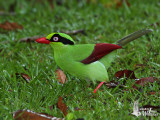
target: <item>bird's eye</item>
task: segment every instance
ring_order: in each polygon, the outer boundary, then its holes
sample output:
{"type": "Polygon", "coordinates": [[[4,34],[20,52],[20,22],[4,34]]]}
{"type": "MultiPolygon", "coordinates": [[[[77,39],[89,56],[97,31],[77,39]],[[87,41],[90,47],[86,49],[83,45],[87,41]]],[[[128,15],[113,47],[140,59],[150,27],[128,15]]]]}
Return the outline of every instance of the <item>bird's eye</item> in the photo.
{"type": "Polygon", "coordinates": [[[58,41],[60,39],[57,37],[53,37],[53,41],[58,41]]]}

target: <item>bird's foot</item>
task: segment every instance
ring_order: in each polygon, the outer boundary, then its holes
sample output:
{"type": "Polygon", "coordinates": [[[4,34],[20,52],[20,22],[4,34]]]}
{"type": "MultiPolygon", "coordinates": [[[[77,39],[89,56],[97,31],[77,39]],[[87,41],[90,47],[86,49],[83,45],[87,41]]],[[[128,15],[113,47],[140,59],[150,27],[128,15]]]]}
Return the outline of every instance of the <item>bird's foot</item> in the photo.
{"type": "Polygon", "coordinates": [[[60,69],[58,69],[55,71],[57,79],[60,83],[65,84],[63,83],[67,82],[67,80],[66,76],[62,70],[60,69]]]}
{"type": "Polygon", "coordinates": [[[96,93],[97,90],[102,86],[104,82],[101,82],[96,88],[93,92],[96,93]]]}

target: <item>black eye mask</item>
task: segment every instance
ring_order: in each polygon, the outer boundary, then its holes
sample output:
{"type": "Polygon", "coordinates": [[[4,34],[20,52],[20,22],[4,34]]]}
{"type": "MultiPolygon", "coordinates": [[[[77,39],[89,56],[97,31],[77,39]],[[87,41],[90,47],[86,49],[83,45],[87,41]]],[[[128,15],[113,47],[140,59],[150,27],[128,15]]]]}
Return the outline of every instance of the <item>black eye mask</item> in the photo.
{"type": "Polygon", "coordinates": [[[74,42],[73,42],[66,38],[62,37],[58,34],[54,34],[49,41],[54,42],[60,42],[66,45],[66,44],[73,45],[74,45],[74,42]],[[54,37],[57,37],[59,39],[56,41],[54,41],[54,37]]]}

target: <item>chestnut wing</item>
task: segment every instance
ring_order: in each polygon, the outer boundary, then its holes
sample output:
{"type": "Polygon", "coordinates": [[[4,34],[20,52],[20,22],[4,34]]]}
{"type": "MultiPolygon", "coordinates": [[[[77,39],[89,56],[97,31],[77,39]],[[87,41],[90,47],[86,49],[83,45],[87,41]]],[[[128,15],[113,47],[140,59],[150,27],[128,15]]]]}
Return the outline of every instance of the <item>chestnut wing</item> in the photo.
{"type": "Polygon", "coordinates": [[[114,44],[103,43],[99,43],[97,44],[96,44],[93,51],[91,55],[85,59],[81,61],[82,63],[87,64],[94,62],[100,59],[104,56],[108,54],[114,50],[122,48],[121,46],[114,44]]]}

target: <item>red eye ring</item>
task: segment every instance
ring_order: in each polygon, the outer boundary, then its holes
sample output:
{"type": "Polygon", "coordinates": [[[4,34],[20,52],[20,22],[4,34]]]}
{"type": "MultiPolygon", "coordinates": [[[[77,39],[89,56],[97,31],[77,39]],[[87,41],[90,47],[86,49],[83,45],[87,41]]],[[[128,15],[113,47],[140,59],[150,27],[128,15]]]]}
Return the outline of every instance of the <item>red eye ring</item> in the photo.
{"type": "Polygon", "coordinates": [[[57,37],[53,37],[53,41],[55,41],[55,42],[59,40],[59,38],[57,37]]]}

